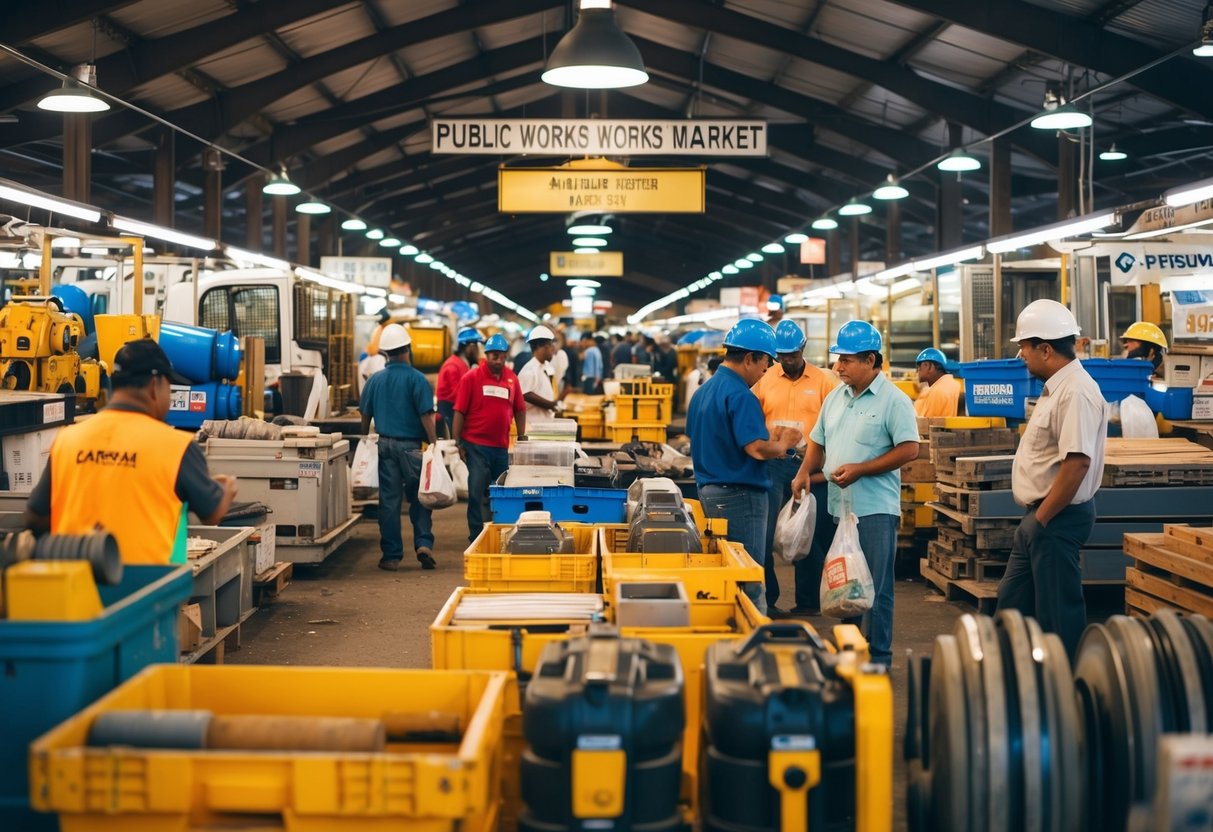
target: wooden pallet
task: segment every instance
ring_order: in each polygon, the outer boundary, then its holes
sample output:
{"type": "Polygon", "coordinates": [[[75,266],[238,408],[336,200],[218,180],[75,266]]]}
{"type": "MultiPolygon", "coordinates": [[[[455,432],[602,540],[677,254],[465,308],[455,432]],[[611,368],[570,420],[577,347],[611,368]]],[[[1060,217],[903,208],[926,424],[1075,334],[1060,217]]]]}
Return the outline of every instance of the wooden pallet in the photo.
{"type": "Polygon", "coordinates": [[[289,584],[293,573],[293,562],[279,562],[255,576],[253,587],[254,597],[254,605],[258,606],[277,597],[289,584]]]}
{"type": "Polygon", "coordinates": [[[920,572],[924,578],[950,601],[956,601],[972,604],[980,613],[990,614],[994,612],[997,602],[998,583],[991,581],[979,581],[971,579],[951,579],[937,572],[925,561],[920,562],[920,572]]]}
{"type": "Polygon", "coordinates": [[[241,641],[241,628],[244,622],[256,611],[255,607],[246,611],[235,624],[224,627],[218,629],[215,634],[204,640],[199,647],[190,653],[180,656],[179,661],[185,664],[223,664],[227,652],[239,649],[241,641]]]}
{"type": "Polygon", "coordinates": [[[944,482],[942,478],[936,486],[938,502],[959,512],[975,517],[979,517],[988,512],[992,518],[1004,519],[1005,505],[1008,501],[1009,480],[1004,483],[987,483],[978,485],[997,486],[994,488],[972,487],[972,484],[958,485],[944,482]],[[992,495],[992,491],[1000,492],[992,495]]]}
{"type": "Polygon", "coordinates": [[[974,556],[991,557],[998,553],[1009,553],[1013,543],[1017,522],[1010,522],[1006,527],[1000,527],[976,529],[974,534],[967,534],[961,529],[948,525],[940,524],[938,538],[952,549],[954,554],[962,554],[963,550],[971,549],[974,556]]]}
{"type": "Polygon", "coordinates": [[[1019,518],[997,518],[975,517],[945,505],[939,502],[934,502],[926,504],[936,510],[937,525],[941,528],[948,526],[962,530],[967,535],[977,536],[979,531],[986,532],[990,530],[1013,530],[1018,526],[1019,518]]]}
{"type": "Polygon", "coordinates": [[[1118,463],[1105,466],[1102,482],[1102,487],[1167,486],[1180,486],[1213,485],[1213,463],[1169,463],[1157,462],[1153,463],[1127,464],[1118,463]]]}
{"type": "Polygon", "coordinates": [[[1107,487],[1213,485],[1213,451],[1198,444],[1182,438],[1142,439],[1113,438],[1106,441],[1103,485],[1107,487]]]}
{"type": "Polygon", "coordinates": [[[1018,442],[1017,431],[1007,428],[950,429],[939,426],[930,426],[929,437],[934,452],[938,453],[947,449],[964,449],[967,455],[973,455],[967,451],[974,449],[983,454],[985,449],[990,449],[989,453],[995,453],[1008,448],[1013,454],[1018,442]]]}
{"type": "Polygon", "coordinates": [[[1152,611],[1151,605],[1161,604],[1185,611],[1213,615],[1213,529],[1166,524],[1162,534],[1125,534],[1124,539],[1124,552],[1135,560],[1134,566],[1126,569],[1126,581],[1133,594],[1132,599],[1126,590],[1126,607],[1144,612],[1152,611]]]}

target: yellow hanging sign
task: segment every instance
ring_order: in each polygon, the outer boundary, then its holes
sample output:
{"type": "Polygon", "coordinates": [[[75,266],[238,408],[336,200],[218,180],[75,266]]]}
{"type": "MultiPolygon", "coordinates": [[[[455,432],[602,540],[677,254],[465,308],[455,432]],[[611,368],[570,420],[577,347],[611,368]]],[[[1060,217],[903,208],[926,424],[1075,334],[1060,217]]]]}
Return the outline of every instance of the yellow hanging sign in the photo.
{"type": "Polygon", "coordinates": [[[593,254],[569,252],[550,252],[549,272],[552,276],[561,277],[615,277],[623,275],[623,253],[619,251],[601,251],[593,254]]]}
{"type": "Polygon", "coordinates": [[[499,169],[499,211],[503,213],[564,213],[587,210],[608,211],[615,213],[703,213],[705,209],[705,168],[627,168],[598,158],[560,167],[499,169]]]}

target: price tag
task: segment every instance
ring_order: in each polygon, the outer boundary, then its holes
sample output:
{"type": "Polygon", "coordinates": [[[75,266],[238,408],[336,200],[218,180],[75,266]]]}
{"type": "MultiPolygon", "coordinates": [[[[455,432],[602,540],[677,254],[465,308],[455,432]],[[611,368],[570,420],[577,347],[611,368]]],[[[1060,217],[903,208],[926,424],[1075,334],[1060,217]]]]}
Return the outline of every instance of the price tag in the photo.
{"type": "Polygon", "coordinates": [[[1213,339],[1213,290],[1190,290],[1172,292],[1172,313],[1173,337],[1179,339],[1213,339]]]}
{"type": "Polygon", "coordinates": [[[298,475],[301,478],[321,478],[323,462],[299,462],[298,475]]]}
{"type": "Polygon", "coordinates": [[[172,386],[170,394],[170,411],[188,411],[189,407],[190,389],[188,386],[172,386]]]}

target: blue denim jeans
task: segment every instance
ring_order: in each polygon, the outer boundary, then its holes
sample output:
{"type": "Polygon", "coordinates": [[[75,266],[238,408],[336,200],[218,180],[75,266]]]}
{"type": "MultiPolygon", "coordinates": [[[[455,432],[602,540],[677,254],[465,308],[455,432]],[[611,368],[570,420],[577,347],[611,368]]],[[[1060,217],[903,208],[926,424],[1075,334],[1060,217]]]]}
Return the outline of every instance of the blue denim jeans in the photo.
{"type": "Polygon", "coordinates": [[[872,609],[860,619],[852,619],[845,622],[859,625],[868,639],[872,662],[892,666],[892,634],[894,610],[894,565],[896,553],[896,537],[900,519],[897,515],[875,514],[859,517],[859,541],[873,579],[875,599],[872,609]]]}
{"type": "MultiPolygon", "coordinates": [[[[727,539],[743,545],[756,563],[764,564],[766,560],[766,532],[768,496],[765,490],[723,485],[706,485],[699,488],[699,496],[705,516],[712,518],[722,518],[728,521],[727,539]]],[[[761,612],[765,613],[767,607],[763,582],[748,582],[740,585],[761,612]]]]}
{"type": "Polygon", "coordinates": [[[485,506],[488,496],[488,488],[508,469],[508,450],[504,448],[491,447],[464,441],[460,444],[465,452],[468,475],[468,495],[467,516],[470,542],[474,542],[477,536],[481,533],[486,517],[485,506]]]}
{"type": "Polygon", "coordinates": [[[414,550],[424,547],[433,548],[432,512],[418,502],[418,492],[421,470],[420,443],[380,436],[378,446],[379,499],[378,518],[382,558],[386,560],[400,560],[403,556],[403,543],[400,517],[403,498],[409,501],[409,516],[413,531],[414,550]]]}
{"type": "Polygon", "coordinates": [[[436,433],[439,438],[445,437],[450,438],[453,434],[454,408],[454,402],[438,400],[437,403],[437,411],[435,427],[436,433]]]}
{"type": "MultiPolygon", "coordinates": [[[[817,521],[809,554],[794,563],[795,588],[794,607],[799,610],[817,610],[820,606],[820,586],[825,554],[832,542],[834,525],[827,511],[827,484],[823,483],[810,487],[817,505],[817,521]]],[[[791,497],[791,483],[799,469],[801,461],[795,458],[769,460],[766,470],[772,481],[768,494],[768,510],[766,535],[765,596],[768,609],[776,607],[781,594],[776,572],[772,546],[778,513],[791,497]]]]}

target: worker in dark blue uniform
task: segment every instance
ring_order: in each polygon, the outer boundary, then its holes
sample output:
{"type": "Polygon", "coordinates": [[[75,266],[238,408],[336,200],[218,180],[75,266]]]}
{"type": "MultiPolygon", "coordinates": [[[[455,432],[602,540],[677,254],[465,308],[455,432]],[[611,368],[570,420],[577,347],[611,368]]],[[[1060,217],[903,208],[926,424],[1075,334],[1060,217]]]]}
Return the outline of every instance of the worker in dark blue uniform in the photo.
{"type": "MultiPolygon", "coordinates": [[[[763,321],[748,319],[740,321],[724,337],[725,355],[719,370],[695,392],[690,402],[687,424],[699,497],[706,517],[728,520],[727,538],[744,546],[756,563],[765,564],[769,479],[766,469],[766,460],[782,458],[795,449],[802,439],[802,432],[792,427],[777,427],[769,433],[760,402],[750,388],[763,376],[776,356],[775,331],[763,321]]],[[[747,594],[763,612],[766,608],[765,591],[761,581],[742,584],[747,594]]]]}

